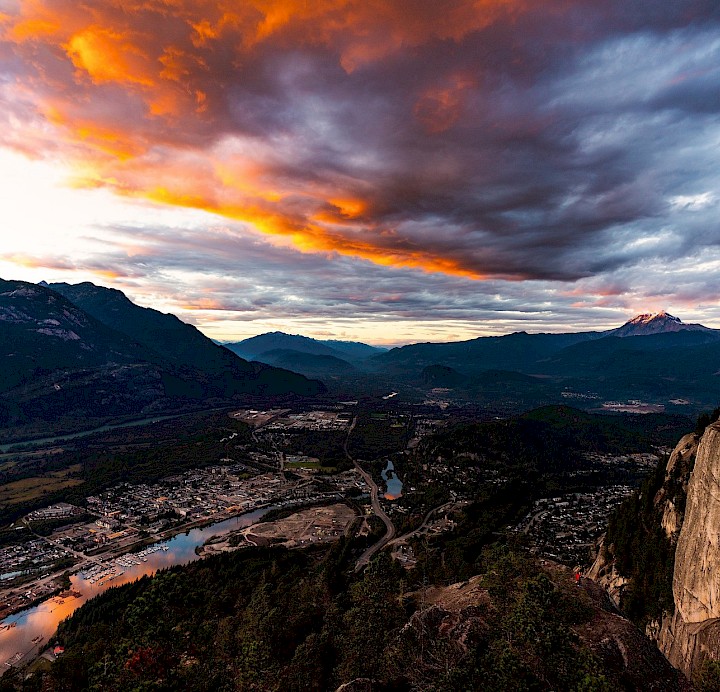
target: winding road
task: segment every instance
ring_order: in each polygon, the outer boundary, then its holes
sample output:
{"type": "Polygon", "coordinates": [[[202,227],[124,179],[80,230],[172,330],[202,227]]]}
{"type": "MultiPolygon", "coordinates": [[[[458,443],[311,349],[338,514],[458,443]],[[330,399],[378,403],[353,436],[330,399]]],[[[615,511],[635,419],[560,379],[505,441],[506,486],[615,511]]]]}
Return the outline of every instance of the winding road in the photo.
{"type": "Polygon", "coordinates": [[[395,537],[396,531],[395,527],[390,519],[384,511],[380,504],[379,497],[379,490],[377,485],[371,477],[350,454],[348,448],[348,444],[350,436],[357,423],[357,417],[355,417],[348,431],[344,445],[344,451],[346,455],[353,463],[355,467],[359,472],[370,489],[371,497],[371,505],[374,512],[383,522],[386,527],[386,533],[381,539],[367,549],[358,560],[355,567],[355,572],[358,572],[366,566],[374,555],[395,537]]]}
{"type": "Polygon", "coordinates": [[[427,528],[430,520],[431,516],[437,512],[449,509],[457,504],[453,501],[450,501],[434,508],[428,511],[423,520],[422,524],[417,528],[407,533],[397,537],[388,542],[388,544],[393,545],[406,541],[427,528]]]}

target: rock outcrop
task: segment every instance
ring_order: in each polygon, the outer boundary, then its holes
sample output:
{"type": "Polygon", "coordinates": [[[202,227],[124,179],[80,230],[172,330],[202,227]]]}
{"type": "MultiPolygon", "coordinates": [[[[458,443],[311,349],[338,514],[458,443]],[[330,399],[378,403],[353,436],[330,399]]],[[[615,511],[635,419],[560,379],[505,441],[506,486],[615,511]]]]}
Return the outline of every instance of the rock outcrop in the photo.
{"type": "Polygon", "coordinates": [[[591,566],[587,571],[585,576],[600,585],[605,589],[615,606],[619,608],[621,601],[622,593],[628,583],[628,579],[619,573],[613,559],[605,548],[603,538],[599,544],[596,558],[591,566]]]}
{"type": "MultiPolygon", "coordinates": [[[[672,664],[689,674],[705,659],[720,659],[720,422],[707,427],[698,447],[696,461],[687,489],[686,507],[676,549],[673,582],[673,595],[676,610],[673,616],[664,618],[659,635],[659,646],[672,664]]],[[[667,521],[668,528],[675,525],[671,516],[667,521]]]]}
{"type": "MultiPolygon", "coordinates": [[[[686,679],[674,669],[650,641],[613,606],[604,590],[590,579],[584,579],[576,585],[571,569],[546,560],[542,572],[550,579],[558,594],[586,614],[581,621],[571,626],[573,636],[595,657],[610,689],[667,692],[686,692],[689,688],[686,679]]],[[[464,655],[482,645],[492,626],[492,612],[498,605],[482,585],[483,577],[477,576],[465,582],[427,589],[422,596],[423,606],[415,612],[398,636],[398,641],[407,640],[413,641],[412,652],[423,651],[404,672],[414,689],[427,689],[440,667],[455,665],[464,655]],[[423,641],[424,647],[414,644],[423,641]]],[[[530,658],[524,663],[530,667],[542,665],[530,658]]]]}
{"type": "Polygon", "coordinates": [[[677,544],[684,518],[688,483],[695,463],[700,437],[695,432],[682,437],[668,460],[663,485],[654,498],[654,505],[662,510],[661,525],[667,536],[673,545],[677,544]]]}

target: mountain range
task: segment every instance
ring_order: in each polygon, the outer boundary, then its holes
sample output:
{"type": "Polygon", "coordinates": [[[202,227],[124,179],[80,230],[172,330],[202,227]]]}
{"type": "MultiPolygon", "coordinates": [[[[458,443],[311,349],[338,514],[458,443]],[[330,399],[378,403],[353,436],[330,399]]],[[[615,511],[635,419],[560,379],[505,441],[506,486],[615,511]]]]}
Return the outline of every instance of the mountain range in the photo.
{"type": "Polygon", "coordinates": [[[398,388],[411,399],[426,396],[431,390],[447,389],[451,398],[512,410],[571,400],[576,404],[596,407],[605,399],[640,399],[670,407],[716,403],[720,395],[720,331],[697,324],[688,324],[664,311],[639,315],[617,328],[605,331],[563,333],[559,334],[518,332],[502,336],[481,337],[457,342],[412,344],[385,351],[357,343],[321,341],[302,336],[274,332],[226,345],[244,357],[294,370],[322,380],[339,392],[374,391],[384,387],[398,388]]]}
{"type": "Polygon", "coordinates": [[[520,332],[498,337],[482,337],[462,342],[414,344],[394,349],[371,359],[372,367],[416,387],[428,382],[429,372],[434,386],[452,389],[455,396],[480,402],[489,402],[504,398],[510,406],[532,406],[569,399],[592,407],[607,399],[640,399],[665,406],[684,405],[715,405],[720,397],[720,331],[694,324],[686,324],[664,311],[653,315],[640,315],[618,328],[604,332],[583,332],[563,334],[530,334],[520,332]],[[518,380],[518,373],[527,377],[518,380]]]}
{"type": "Polygon", "coordinates": [[[591,408],[599,406],[603,400],[642,400],[683,411],[688,406],[715,405],[720,396],[720,331],[697,324],[688,324],[664,311],[639,315],[619,327],[607,331],[529,334],[524,332],[453,342],[412,344],[384,351],[367,347],[353,358],[335,342],[324,342],[302,336],[274,332],[227,345],[245,357],[291,369],[322,380],[338,392],[375,391],[382,387],[398,389],[411,399],[427,396],[434,389],[448,389],[450,398],[511,411],[548,403],[571,402],[591,408]]]}
{"type": "Polygon", "coordinates": [[[666,405],[716,405],[720,395],[720,331],[695,324],[687,324],[665,312],[640,315],[612,331],[556,334],[522,332],[447,343],[420,343],[387,350],[358,342],[318,339],[274,332],[219,346],[177,317],[133,304],[121,291],[90,284],[37,284],[0,280],[0,428],[24,435],[51,424],[53,431],[92,426],[94,421],[218,404],[242,397],[316,396],[330,387],[335,394],[357,395],[395,389],[411,400],[421,400],[435,390],[448,390],[451,398],[499,410],[521,410],[542,404],[567,402],[591,408],[608,399],[633,398],[666,405]]]}
{"type": "Polygon", "coordinates": [[[224,343],[224,346],[241,357],[300,372],[310,377],[335,378],[354,374],[358,369],[362,370],[364,362],[371,357],[383,353],[388,349],[372,346],[361,342],[334,340],[319,340],[300,335],[294,335],[277,331],[263,334],[240,341],[224,343]]]}
{"type": "Polygon", "coordinates": [[[313,396],[326,390],[322,384],[295,373],[255,362],[250,363],[207,338],[200,331],[173,316],[135,305],[122,292],[87,283],[53,285],[0,280],[0,352],[3,364],[0,370],[0,428],[12,428],[17,432],[39,430],[49,423],[54,431],[92,426],[92,421],[216,404],[243,396],[313,396]]]}

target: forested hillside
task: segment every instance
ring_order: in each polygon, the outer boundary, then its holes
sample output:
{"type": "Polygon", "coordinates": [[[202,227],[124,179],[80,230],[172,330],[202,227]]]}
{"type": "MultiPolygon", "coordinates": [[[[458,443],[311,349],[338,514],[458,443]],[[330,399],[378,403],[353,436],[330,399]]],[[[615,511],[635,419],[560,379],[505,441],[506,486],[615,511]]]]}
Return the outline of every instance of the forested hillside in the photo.
{"type": "MultiPolygon", "coordinates": [[[[44,681],[55,690],[101,689],[108,692],[135,689],[178,690],[331,690],[355,680],[353,689],[393,690],[526,689],[609,690],[619,684],[638,690],[637,673],[620,667],[598,647],[592,624],[606,617],[593,594],[574,587],[568,572],[545,571],[538,563],[504,547],[484,551],[478,577],[467,594],[461,585],[450,588],[422,589],[422,574],[407,573],[383,553],[359,578],[345,576],[344,569],[349,546],[342,542],[327,554],[255,549],[205,560],[102,594],[61,627],[56,638],[67,648],[44,681]]],[[[679,689],[670,668],[659,666],[668,690],[679,689]]],[[[12,678],[3,678],[7,690],[12,678]]]]}

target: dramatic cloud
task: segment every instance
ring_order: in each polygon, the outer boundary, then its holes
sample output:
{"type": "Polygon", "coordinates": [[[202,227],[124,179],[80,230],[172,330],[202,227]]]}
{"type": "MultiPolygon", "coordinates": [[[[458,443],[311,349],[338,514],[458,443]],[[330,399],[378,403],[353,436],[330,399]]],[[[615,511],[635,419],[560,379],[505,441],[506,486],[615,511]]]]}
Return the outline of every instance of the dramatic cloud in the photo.
{"type": "Polygon", "coordinates": [[[720,186],[720,12],[716,0],[625,1],[557,0],[407,0],[401,3],[376,0],[249,0],[243,3],[202,0],[22,0],[0,11],[0,145],[29,156],[70,165],[77,188],[109,190],[127,200],[214,214],[228,219],[220,236],[209,222],[131,227],[111,222],[94,232],[105,245],[56,257],[18,243],[2,259],[9,264],[46,267],[134,281],[148,295],[184,275],[187,297],[174,302],[207,315],[220,309],[235,318],[341,319],[460,320],[464,334],[480,321],[495,319],[490,331],[528,318],[530,328],[561,328],[568,323],[606,323],[626,310],[664,300],[712,315],[720,294],[712,273],[720,242],[717,211],[720,186]],[[192,292],[192,274],[205,277],[203,289],[192,292]],[[245,280],[228,279],[242,265],[245,280]],[[362,283],[372,279],[372,296],[362,283]]]}

